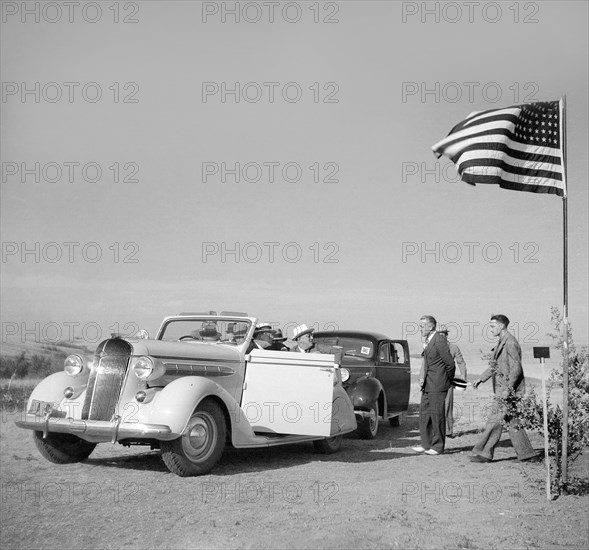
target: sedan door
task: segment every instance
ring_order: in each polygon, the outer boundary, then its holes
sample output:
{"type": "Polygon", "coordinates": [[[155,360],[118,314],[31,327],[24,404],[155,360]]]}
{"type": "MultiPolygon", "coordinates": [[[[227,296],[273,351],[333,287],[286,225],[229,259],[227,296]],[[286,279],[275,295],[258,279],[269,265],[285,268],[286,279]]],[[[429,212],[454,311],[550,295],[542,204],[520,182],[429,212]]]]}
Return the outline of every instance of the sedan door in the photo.
{"type": "Polygon", "coordinates": [[[408,406],[410,386],[410,375],[409,352],[407,345],[405,341],[380,341],[378,350],[376,376],[380,381],[384,389],[387,401],[387,415],[407,411],[408,406]]]}

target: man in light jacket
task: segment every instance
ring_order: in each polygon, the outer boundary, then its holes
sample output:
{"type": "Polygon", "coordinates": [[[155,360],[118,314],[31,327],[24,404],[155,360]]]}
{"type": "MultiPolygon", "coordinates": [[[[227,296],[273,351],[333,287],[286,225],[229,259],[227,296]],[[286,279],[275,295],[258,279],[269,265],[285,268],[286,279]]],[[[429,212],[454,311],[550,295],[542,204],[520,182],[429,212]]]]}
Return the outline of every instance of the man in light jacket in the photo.
{"type": "MultiPolygon", "coordinates": [[[[492,379],[494,393],[504,398],[514,394],[518,396],[525,394],[525,382],[521,359],[521,348],[515,337],[507,331],[509,320],[505,315],[493,315],[491,319],[491,334],[499,338],[498,342],[493,351],[493,356],[490,362],[490,366],[473,385],[475,389],[490,378],[492,379]]],[[[492,462],[495,448],[500,440],[503,426],[501,417],[497,414],[491,414],[487,419],[485,429],[479,441],[473,448],[471,462],[492,462]]],[[[505,417],[509,424],[509,434],[518,459],[522,461],[532,460],[538,457],[531,444],[525,431],[520,425],[519,420],[515,417],[505,417]]]]}

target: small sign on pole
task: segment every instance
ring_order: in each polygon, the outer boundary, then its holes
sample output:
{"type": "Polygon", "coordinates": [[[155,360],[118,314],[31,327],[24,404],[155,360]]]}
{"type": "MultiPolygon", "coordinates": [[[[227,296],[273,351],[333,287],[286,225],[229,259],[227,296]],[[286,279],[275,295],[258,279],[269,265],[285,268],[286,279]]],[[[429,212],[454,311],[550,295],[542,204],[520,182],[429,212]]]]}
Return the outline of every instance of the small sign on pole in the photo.
{"type": "Polygon", "coordinates": [[[533,347],[534,358],[540,359],[542,370],[542,390],[543,412],[544,439],[546,472],[546,495],[548,500],[552,500],[551,490],[550,471],[549,448],[548,420],[547,415],[547,398],[546,391],[545,368],[545,359],[550,358],[550,351],[549,347],[533,347]]]}

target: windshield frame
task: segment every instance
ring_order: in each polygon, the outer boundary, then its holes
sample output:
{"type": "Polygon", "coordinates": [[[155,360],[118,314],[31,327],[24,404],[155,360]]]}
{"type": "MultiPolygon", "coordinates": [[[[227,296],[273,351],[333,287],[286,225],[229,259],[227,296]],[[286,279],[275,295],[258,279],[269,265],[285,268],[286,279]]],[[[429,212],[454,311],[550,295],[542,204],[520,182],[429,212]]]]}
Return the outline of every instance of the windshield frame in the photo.
{"type": "Polygon", "coordinates": [[[169,340],[163,339],[167,328],[173,323],[182,321],[195,322],[195,329],[197,323],[216,322],[232,322],[248,324],[247,332],[241,343],[233,344],[227,341],[213,341],[209,342],[196,340],[187,340],[187,342],[194,342],[203,344],[224,345],[239,349],[244,348],[251,340],[257,322],[257,318],[248,317],[205,315],[179,315],[177,316],[171,316],[164,318],[155,339],[164,342],[177,342],[180,340],[169,340]]]}

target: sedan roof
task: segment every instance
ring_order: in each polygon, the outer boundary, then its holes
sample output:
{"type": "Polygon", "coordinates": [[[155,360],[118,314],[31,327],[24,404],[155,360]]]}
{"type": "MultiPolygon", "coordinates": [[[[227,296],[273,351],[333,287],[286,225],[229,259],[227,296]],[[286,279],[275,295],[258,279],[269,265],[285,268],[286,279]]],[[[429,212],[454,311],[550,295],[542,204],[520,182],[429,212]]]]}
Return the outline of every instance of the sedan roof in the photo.
{"type": "Polygon", "coordinates": [[[313,333],[314,337],[326,337],[333,336],[352,338],[360,338],[367,339],[375,341],[386,340],[392,340],[389,337],[381,333],[369,331],[349,330],[338,330],[334,331],[319,331],[313,333]]]}

